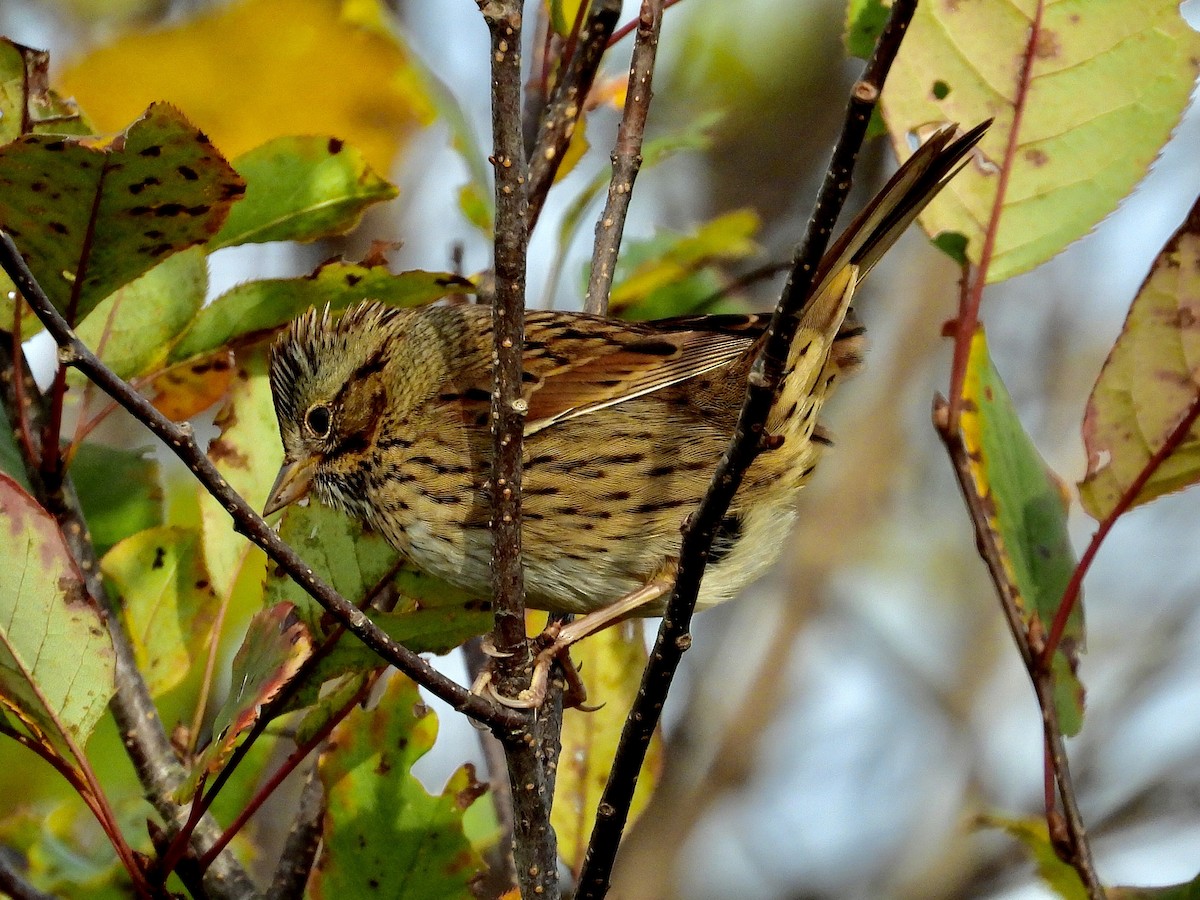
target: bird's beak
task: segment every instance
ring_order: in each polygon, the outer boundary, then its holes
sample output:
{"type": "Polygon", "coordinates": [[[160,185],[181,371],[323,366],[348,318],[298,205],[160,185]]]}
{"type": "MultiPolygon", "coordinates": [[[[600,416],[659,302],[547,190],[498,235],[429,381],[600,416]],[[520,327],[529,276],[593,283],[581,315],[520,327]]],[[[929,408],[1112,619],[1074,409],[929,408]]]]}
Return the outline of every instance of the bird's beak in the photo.
{"type": "Polygon", "coordinates": [[[311,456],[292,462],[286,462],[281,468],[264,506],[263,517],[268,516],[306,497],[309,493],[317,461],[315,457],[311,456]]]}

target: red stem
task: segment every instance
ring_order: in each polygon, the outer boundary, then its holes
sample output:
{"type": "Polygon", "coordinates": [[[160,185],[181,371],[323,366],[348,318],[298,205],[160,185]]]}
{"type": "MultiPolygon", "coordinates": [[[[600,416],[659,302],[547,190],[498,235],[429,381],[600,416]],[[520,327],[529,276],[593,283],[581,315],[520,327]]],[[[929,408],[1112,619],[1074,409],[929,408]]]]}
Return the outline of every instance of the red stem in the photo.
{"type": "Polygon", "coordinates": [[[1053,655],[1060,641],[1070,615],[1077,602],[1083,580],[1104,540],[1117,519],[1131,507],[1153,474],[1184,441],[1200,414],[1200,394],[1197,394],[1178,423],[1158,450],[1152,455],[1136,478],[1125,490],[1114,507],[1103,519],[1076,567],[1060,601],[1045,647],[1041,655],[1041,664],[1044,668],[1049,669],[1053,655]]]}
{"type": "Polygon", "coordinates": [[[1045,0],[1038,0],[1022,62],[1013,109],[1013,117],[1004,156],[999,171],[997,188],[974,280],[960,307],[956,331],[949,394],[949,424],[957,432],[963,400],[962,396],[971,340],[978,328],[980,304],[994,249],[1008,184],[1018,147],[1020,129],[1029,89],[1036,47],[1040,36],[1045,0]]]}
{"type": "Polygon", "coordinates": [[[354,707],[363,701],[378,678],[376,674],[367,678],[360,690],[345,704],[314,734],[306,744],[297,747],[258,791],[227,829],[199,860],[198,867],[203,872],[282,783],[312,751],[322,744],[332,731],[350,712],[354,707]]]}
{"type": "MultiPolygon", "coordinates": [[[[637,29],[640,17],[636,17],[630,22],[614,31],[608,42],[608,47],[611,48],[621,40],[637,29]]],[[[677,4],[681,0],[666,0],[663,4],[663,11],[677,4]]]]}

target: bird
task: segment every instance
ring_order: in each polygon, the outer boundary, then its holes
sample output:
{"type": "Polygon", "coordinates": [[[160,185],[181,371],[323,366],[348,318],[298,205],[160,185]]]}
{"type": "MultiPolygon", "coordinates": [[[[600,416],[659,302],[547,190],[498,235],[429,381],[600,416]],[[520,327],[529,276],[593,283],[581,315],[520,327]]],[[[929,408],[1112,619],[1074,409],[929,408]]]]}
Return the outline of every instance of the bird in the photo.
{"type": "MultiPolygon", "coordinates": [[[[715,314],[633,322],[568,311],[531,310],[526,312],[521,391],[525,406],[521,532],[526,606],[581,617],[553,633],[539,657],[529,692],[499,699],[517,707],[540,704],[550,662],[581,637],[628,616],[662,615],[674,583],[683,522],[698,505],[733,434],[750,373],[765,339],[769,315],[715,314]]],[[[470,304],[396,308],[365,298],[339,316],[312,308],[285,328],[270,347],[269,378],[285,459],[263,510],[267,516],[311,495],[379,532],[414,568],[484,598],[491,597],[490,471],[492,455],[493,327],[490,307],[470,304]]],[[[816,420],[837,382],[859,364],[864,331],[849,308],[858,284],[925,206],[965,164],[989,122],[963,133],[946,124],[921,145],[835,241],[818,265],[764,430],[765,440],[716,532],[696,603],[699,611],[727,601],[764,573],[779,556],[796,516],[796,500],[830,438],[816,420]]]]}

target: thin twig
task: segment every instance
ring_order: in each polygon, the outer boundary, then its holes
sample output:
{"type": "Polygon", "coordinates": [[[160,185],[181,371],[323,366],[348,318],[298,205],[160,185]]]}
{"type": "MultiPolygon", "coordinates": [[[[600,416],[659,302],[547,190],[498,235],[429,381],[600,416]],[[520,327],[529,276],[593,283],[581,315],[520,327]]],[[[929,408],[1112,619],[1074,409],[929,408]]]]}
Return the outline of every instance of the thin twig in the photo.
{"type": "MultiPolygon", "coordinates": [[[[539,134],[529,159],[526,218],[528,230],[532,231],[538,219],[547,195],[566,152],[621,10],[621,0],[595,0],[578,31],[577,42],[568,46],[564,56],[565,66],[541,115],[539,134]]],[[[580,5],[581,16],[585,5],[580,5]]]]}
{"type": "Polygon", "coordinates": [[[274,877],[266,895],[266,900],[289,900],[296,897],[302,897],[322,839],[325,807],[323,786],[315,762],[308,771],[292,826],[289,830],[274,877]]]}
{"type": "Polygon", "coordinates": [[[146,399],[109,369],[81,342],[35,280],[8,233],[0,232],[0,267],[7,272],[60,347],[60,356],[66,364],[76,367],[95,382],[168,446],[192,471],[197,479],[229,512],[238,531],[259,547],[347,629],[388,662],[455,708],[491,727],[503,728],[521,724],[523,716],[491,704],[436,671],[428,663],[392,639],[309,568],[241,496],[230,487],[197,443],[189,427],[171,422],[146,399]]]}
{"type": "Polygon", "coordinates": [[[637,35],[633,51],[625,103],[614,149],[611,156],[613,170],[605,205],[596,225],[590,277],[583,311],[597,315],[606,313],[619,250],[634,184],[642,162],[641,152],[652,93],[652,84],[663,11],[663,0],[643,0],[637,22],[637,35]]]}
{"type": "Polygon", "coordinates": [[[916,0],[896,0],[886,27],[860,81],[855,85],[847,109],[844,124],[790,275],[768,329],[764,347],[750,374],[746,398],[732,439],[715,472],[705,496],[685,527],[676,583],[634,703],[625,724],[609,779],[601,798],[576,894],[580,898],[599,898],[605,895],[640,770],[680,659],[691,642],[690,623],[713,536],[746,471],[759,452],[762,427],[782,381],[788,351],[831,232],[850,189],[853,165],[883,84],[916,7],[916,0]]]}
{"type": "MultiPolygon", "coordinates": [[[[1048,762],[1053,770],[1064,812],[1066,848],[1055,846],[1066,851],[1064,860],[1075,868],[1091,898],[1104,898],[1104,891],[1096,872],[1069,768],[1054,695],[1054,678],[1052,669],[1042,664],[1042,647],[1034,646],[1021,613],[1018,589],[1011,580],[1001,551],[988,524],[988,512],[976,489],[961,431],[952,426],[950,405],[939,396],[935,399],[933,415],[934,425],[947,450],[976,534],[976,544],[998,594],[1008,627],[1033,685],[1042,715],[1044,737],[1048,762]]],[[[1048,820],[1053,818],[1053,809],[1048,807],[1048,820]]]]}
{"type": "MultiPolygon", "coordinates": [[[[612,47],[635,30],[638,26],[640,20],[636,19],[616,30],[609,41],[609,46],[612,47]]],[[[663,7],[664,11],[677,4],[681,0],[665,0],[663,7]]]]}

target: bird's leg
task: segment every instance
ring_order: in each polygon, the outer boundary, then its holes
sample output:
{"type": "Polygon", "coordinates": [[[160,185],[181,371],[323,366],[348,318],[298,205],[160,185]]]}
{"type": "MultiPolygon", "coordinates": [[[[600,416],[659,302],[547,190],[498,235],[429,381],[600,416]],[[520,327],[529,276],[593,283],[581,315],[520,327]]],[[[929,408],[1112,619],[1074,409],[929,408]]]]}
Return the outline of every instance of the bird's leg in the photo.
{"type": "MultiPolygon", "coordinates": [[[[661,597],[673,588],[674,578],[660,575],[611,604],[563,625],[555,623],[548,627],[537,640],[545,646],[536,655],[530,687],[515,698],[499,695],[487,684],[481,685],[498,703],[515,708],[539,708],[545,700],[548,686],[550,666],[556,658],[565,657],[570,646],[583,638],[623,619],[645,605],[661,597]]],[[[575,682],[583,689],[576,672],[575,682]]]]}

